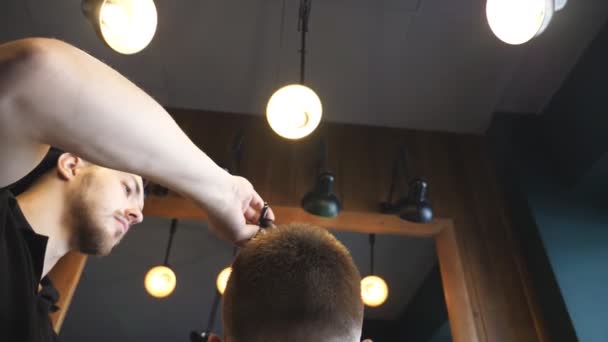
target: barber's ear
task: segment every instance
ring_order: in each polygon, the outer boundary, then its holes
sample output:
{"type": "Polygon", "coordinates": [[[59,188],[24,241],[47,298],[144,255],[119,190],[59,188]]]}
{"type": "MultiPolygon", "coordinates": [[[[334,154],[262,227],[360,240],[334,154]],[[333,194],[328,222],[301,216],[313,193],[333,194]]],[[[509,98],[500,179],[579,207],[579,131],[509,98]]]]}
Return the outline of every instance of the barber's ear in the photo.
{"type": "Polygon", "coordinates": [[[71,153],[63,153],[58,159],[57,163],[57,167],[59,174],[63,179],[68,180],[73,178],[83,169],[89,165],[85,160],[71,153]]]}
{"type": "Polygon", "coordinates": [[[222,340],[219,336],[214,334],[210,334],[207,342],[222,342],[222,340]]]}

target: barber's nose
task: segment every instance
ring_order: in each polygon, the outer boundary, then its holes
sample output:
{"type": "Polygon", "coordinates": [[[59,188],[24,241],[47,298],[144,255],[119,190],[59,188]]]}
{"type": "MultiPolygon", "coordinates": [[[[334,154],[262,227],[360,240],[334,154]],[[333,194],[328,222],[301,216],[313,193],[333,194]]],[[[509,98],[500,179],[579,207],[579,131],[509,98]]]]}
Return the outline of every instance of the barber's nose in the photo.
{"type": "Polygon", "coordinates": [[[143,220],[143,214],[139,208],[131,208],[126,210],[126,215],[131,225],[134,225],[142,222],[143,220]]]}

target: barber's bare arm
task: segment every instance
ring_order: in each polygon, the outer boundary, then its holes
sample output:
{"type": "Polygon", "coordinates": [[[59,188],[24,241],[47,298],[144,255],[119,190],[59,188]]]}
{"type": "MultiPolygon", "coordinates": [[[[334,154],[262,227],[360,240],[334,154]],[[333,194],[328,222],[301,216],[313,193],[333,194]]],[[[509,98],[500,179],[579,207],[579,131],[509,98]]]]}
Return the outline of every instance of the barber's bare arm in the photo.
{"type": "Polygon", "coordinates": [[[51,145],[76,153],[96,164],[138,174],[164,185],[194,200],[207,211],[218,233],[229,240],[241,242],[255,233],[256,227],[244,224],[246,219],[253,221],[264,203],[249,182],[242,178],[229,175],[192,143],[163,108],[149,96],[117,72],[86,53],[68,44],[53,39],[33,38],[0,45],[0,186],[5,186],[22,177],[38,163],[51,145]]]}

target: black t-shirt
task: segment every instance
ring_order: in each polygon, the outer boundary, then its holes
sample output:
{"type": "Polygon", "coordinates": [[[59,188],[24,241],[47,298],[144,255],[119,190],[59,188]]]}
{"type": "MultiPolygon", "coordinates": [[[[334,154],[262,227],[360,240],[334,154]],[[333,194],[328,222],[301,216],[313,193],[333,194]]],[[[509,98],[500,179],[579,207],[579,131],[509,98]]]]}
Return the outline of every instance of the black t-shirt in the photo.
{"type": "Polygon", "coordinates": [[[57,292],[47,278],[40,280],[43,266],[48,237],[36,234],[26,220],[14,196],[7,189],[0,189],[0,341],[13,342],[38,342],[57,341],[57,337],[53,330],[49,316],[50,312],[56,310],[57,292]],[[44,287],[38,292],[39,283],[44,287]]]}

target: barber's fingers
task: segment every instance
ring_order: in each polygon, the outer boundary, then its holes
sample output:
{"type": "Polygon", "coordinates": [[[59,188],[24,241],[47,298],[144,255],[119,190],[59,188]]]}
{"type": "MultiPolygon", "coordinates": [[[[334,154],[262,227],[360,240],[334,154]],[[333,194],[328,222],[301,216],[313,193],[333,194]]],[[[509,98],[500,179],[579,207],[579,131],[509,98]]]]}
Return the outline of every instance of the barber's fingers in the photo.
{"type": "Polygon", "coordinates": [[[247,222],[256,224],[259,222],[260,218],[261,210],[256,209],[251,207],[249,207],[245,209],[244,216],[247,222]]]}
{"type": "Polygon", "coordinates": [[[248,203],[245,203],[244,214],[245,219],[249,222],[255,222],[259,221],[260,215],[265,203],[259,194],[252,189],[251,197],[248,203]]]}
{"type": "MultiPolygon", "coordinates": [[[[246,208],[244,213],[245,219],[249,222],[253,223],[257,223],[263,218],[261,217],[265,203],[263,201],[260,208],[257,204],[253,205],[253,204],[246,208]]],[[[275,220],[275,215],[270,206],[266,211],[264,218],[273,221],[275,220]]]]}
{"type": "Polygon", "coordinates": [[[252,190],[252,196],[249,206],[257,210],[262,210],[262,207],[263,209],[265,203],[264,201],[258,193],[254,190],[252,190]]]}
{"type": "Polygon", "coordinates": [[[257,234],[260,229],[261,228],[257,225],[253,224],[246,224],[243,229],[239,232],[239,235],[235,242],[236,246],[242,247],[251,239],[257,234]]]}

